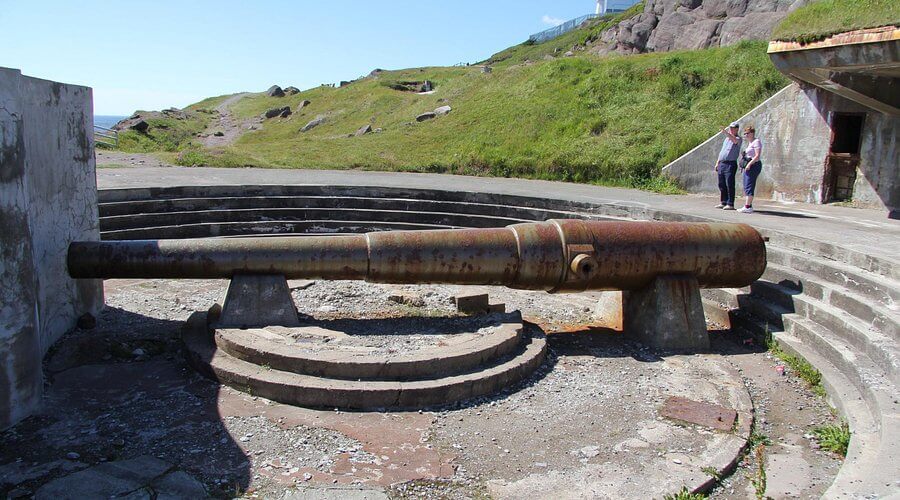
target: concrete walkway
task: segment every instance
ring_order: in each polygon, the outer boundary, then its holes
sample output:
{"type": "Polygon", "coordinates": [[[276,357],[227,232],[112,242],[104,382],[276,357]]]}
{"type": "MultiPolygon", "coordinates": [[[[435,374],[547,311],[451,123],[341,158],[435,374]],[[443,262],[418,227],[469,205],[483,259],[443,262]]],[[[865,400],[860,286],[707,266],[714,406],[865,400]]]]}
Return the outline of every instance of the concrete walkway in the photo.
{"type": "Polygon", "coordinates": [[[203,185],[313,185],[388,186],[455,191],[468,191],[560,199],[581,202],[627,205],[701,216],[723,221],[748,223],[759,228],[787,232],[900,263],[900,221],[888,219],[884,211],[796,203],[755,200],[756,213],[750,215],[713,209],[719,199],[707,196],[685,195],[680,196],[662,195],[636,190],[557,182],[516,179],[471,177],[434,174],[323,170],[235,169],[171,167],[98,168],[98,189],[203,185]]]}

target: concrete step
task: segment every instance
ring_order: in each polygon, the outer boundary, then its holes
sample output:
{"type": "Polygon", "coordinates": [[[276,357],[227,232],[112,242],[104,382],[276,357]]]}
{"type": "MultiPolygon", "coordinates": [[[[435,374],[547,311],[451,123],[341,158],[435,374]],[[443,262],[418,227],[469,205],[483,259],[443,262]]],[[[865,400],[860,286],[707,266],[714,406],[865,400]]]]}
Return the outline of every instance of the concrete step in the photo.
{"type": "Polygon", "coordinates": [[[704,296],[709,300],[724,304],[731,309],[739,309],[767,323],[770,331],[789,331],[792,323],[799,319],[804,318],[822,326],[842,341],[852,346],[873,360],[893,383],[900,385],[900,343],[860,320],[831,306],[801,294],[789,295],[780,295],[780,300],[770,300],[780,293],[786,293],[780,285],[770,284],[759,286],[754,284],[754,295],[747,295],[740,290],[730,289],[720,289],[716,291],[703,291],[704,296]],[[791,300],[790,306],[785,306],[784,301],[785,296],[791,300]]]}
{"type": "Polygon", "coordinates": [[[822,498],[888,498],[899,493],[897,479],[900,475],[900,422],[895,414],[885,414],[872,410],[847,376],[839,369],[818,353],[816,348],[789,334],[776,333],[774,337],[783,350],[807,360],[819,370],[830,400],[848,422],[852,434],[847,456],[834,481],[822,498]]]}
{"type": "Polygon", "coordinates": [[[896,339],[900,338],[900,313],[895,308],[884,305],[870,296],[850,289],[840,284],[826,282],[820,277],[794,269],[770,263],[761,280],[779,284],[793,291],[790,295],[802,294],[833,306],[858,318],[896,339]]]}
{"type": "Polygon", "coordinates": [[[494,394],[525,379],[541,365],[546,355],[547,344],[544,338],[526,338],[521,352],[510,359],[483,366],[481,370],[465,374],[427,380],[409,381],[359,381],[332,379],[288,372],[257,365],[234,357],[216,346],[206,324],[206,313],[195,313],[186,322],[183,337],[189,361],[197,370],[218,381],[239,390],[286,404],[315,408],[340,408],[364,410],[381,409],[413,409],[450,404],[472,398],[494,394]]]}
{"type": "Polygon", "coordinates": [[[797,236],[783,231],[774,231],[761,229],[760,232],[769,239],[769,243],[774,249],[808,257],[812,257],[818,261],[836,264],[838,268],[843,268],[855,272],[862,271],[885,279],[890,282],[900,282],[900,263],[885,258],[881,258],[843,247],[837,246],[830,243],[797,236]]]}
{"type": "MultiPolygon", "coordinates": [[[[897,479],[900,475],[900,418],[898,420],[896,391],[891,392],[889,387],[880,387],[875,398],[860,391],[860,382],[851,359],[864,360],[864,356],[855,354],[846,346],[839,346],[832,344],[823,351],[822,336],[805,339],[790,332],[770,332],[774,341],[786,352],[804,359],[815,367],[821,373],[828,400],[849,424],[852,434],[847,456],[834,482],[823,498],[885,498],[898,492],[897,479]],[[841,353],[835,358],[835,351],[841,353]]],[[[757,336],[768,330],[769,325],[765,321],[740,313],[734,319],[735,328],[757,336]]]]}
{"type": "Polygon", "coordinates": [[[108,216],[100,219],[100,230],[104,232],[151,227],[213,223],[288,221],[319,220],[342,221],[368,221],[393,222],[481,228],[504,227],[509,225],[528,221],[515,218],[435,212],[361,209],[322,208],[257,208],[253,209],[222,209],[157,213],[141,213],[126,215],[108,216]]]}
{"type": "Polygon", "coordinates": [[[767,259],[769,264],[806,274],[817,278],[812,282],[827,283],[841,286],[855,293],[892,311],[900,311],[900,281],[889,276],[876,274],[851,265],[824,257],[776,246],[770,243],[767,247],[767,259]]]}
{"type": "Polygon", "coordinates": [[[512,355],[522,348],[523,326],[521,316],[516,313],[508,315],[490,334],[445,346],[420,350],[404,355],[379,355],[349,351],[340,347],[321,347],[316,344],[304,349],[293,342],[285,342],[285,337],[263,329],[215,329],[215,342],[219,349],[236,358],[257,365],[283,371],[333,379],[398,381],[409,380],[425,380],[469,373],[498,360],[512,355]]]}
{"type": "Polygon", "coordinates": [[[401,198],[377,198],[357,196],[336,197],[328,196],[248,196],[193,198],[155,199],[141,199],[103,203],[99,204],[100,218],[125,215],[177,212],[190,212],[210,210],[230,210],[290,208],[327,209],[359,209],[432,212],[506,217],[532,221],[545,220],[555,218],[584,218],[584,213],[499,204],[401,198]]]}
{"type": "Polygon", "coordinates": [[[398,230],[452,229],[456,227],[426,224],[398,223],[369,221],[304,220],[306,221],[271,221],[174,225],[101,232],[102,240],[162,239],[205,238],[212,237],[257,235],[323,233],[327,232],[338,233],[359,233],[398,230]]]}

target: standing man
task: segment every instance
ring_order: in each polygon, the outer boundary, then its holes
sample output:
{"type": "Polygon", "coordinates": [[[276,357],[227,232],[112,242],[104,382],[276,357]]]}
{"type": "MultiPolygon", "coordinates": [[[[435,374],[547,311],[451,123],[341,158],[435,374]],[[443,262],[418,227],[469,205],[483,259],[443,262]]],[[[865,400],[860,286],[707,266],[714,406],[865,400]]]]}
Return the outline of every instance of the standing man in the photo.
{"type": "Polygon", "coordinates": [[[734,122],[722,130],[726,137],[723,142],[714,171],[718,172],[718,183],[720,191],[720,204],[716,208],[727,210],[734,210],[735,188],[735,178],[737,170],[737,163],[740,153],[742,141],[739,134],[739,123],[734,122]]]}

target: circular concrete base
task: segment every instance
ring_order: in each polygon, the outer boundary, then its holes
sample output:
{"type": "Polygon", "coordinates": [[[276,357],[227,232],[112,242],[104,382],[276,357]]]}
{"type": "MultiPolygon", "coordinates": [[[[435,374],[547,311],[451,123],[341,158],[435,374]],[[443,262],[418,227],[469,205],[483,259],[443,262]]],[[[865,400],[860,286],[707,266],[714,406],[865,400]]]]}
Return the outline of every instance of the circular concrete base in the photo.
{"type": "MultiPolygon", "coordinates": [[[[371,331],[365,335],[353,335],[341,330],[311,325],[297,328],[271,327],[260,329],[215,329],[215,344],[229,355],[247,362],[283,371],[335,379],[396,381],[429,379],[475,371],[495,360],[505,358],[521,347],[523,326],[520,313],[472,318],[434,318],[435,329],[458,327],[463,319],[474,331],[449,331],[444,334],[408,335],[378,331],[378,325],[370,325],[371,331]],[[371,337],[397,337],[372,346],[371,337]],[[417,345],[410,345],[415,340],[417,345]]],[[[403,318],[390,320],[391,324],[403,323],[403,318]]]]}
{"type": "MultiPolygon", "coordinates": [[[[450,404],[464,400],[496,393],[528,377],[545,359],[547,344],[544,338],[523,334],[521,318],[517,313],[494,318],[494,328],[486,335],[463,334],[464,340],[451,346],[429,348],[401,356],[361,354],[352,350],[298,348],[289,344],[287,339],[303,333],[303,329],[216,330],[210,327],[205,313],[194,313],[186,323],[183,337],[192,365],[203,373],[234,388],[286,404],[315,408],[374,409],[411,409],[450,404]]],[[[327,338],[337,332],[314,330],[327,338]]],[[[315,331],[307,328],[307,336],[315,331]]]]}

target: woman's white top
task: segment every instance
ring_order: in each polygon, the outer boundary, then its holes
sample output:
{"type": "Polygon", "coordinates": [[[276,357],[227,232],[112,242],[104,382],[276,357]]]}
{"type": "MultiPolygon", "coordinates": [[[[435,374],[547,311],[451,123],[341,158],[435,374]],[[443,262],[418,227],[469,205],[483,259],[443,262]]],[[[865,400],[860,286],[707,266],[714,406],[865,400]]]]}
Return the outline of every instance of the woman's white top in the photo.
{"type": "Polygon", "coordinates": [[[750,143],[745,151],[745,155],[752,160],[755,156],[761,152],[762,146],[760,139],[757,138],[750,142],[750,143]]]}

